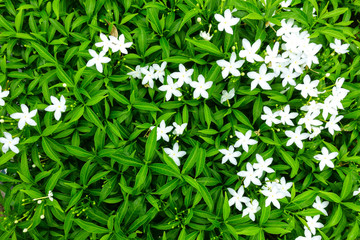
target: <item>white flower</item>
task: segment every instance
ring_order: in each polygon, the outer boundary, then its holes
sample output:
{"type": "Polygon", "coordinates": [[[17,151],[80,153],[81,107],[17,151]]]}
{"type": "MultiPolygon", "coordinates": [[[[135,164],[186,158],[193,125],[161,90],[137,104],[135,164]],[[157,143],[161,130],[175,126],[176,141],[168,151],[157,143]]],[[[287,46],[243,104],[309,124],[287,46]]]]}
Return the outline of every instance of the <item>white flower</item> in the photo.
{"type": "Polygon", "coordinates": [[[185,66],[183,64],[179,64],[179,72],[175,72],[170,74],[171,77],[175,79],[179,79],[177,81],[178,86],[180,87],[182,86],[184,82],[188,84],[190,84],[192,81],[191,77],[194,71],[194,69],[192,69],[186,70],[185,66]]]}
{"type": "Polygon", "coordinates": [[[278,54],[279,46],[279,42],[275,42],[275,43],[272,50],[269,44],[266,48],[267,56],[265,56],[265,63],[271,63],[271,65],[275,65],[275,63],[281,62],[285,62],[286,60],[279,55],[278,54]]]}
{"type": "Polygon", "coordinates": [[[183,96],[182,95],[182,93],[176,89],[180,87],[176,84],[178,83],[173,83],[173,79],[169,76],[167,76],[167,85],[163,85],[158,88],[161,91],[166,91],[166,101],[169,101],[173,95],[177,97],[183,96]]]}
{"type": "Polygon", "coordinates": [[[320,217],[320,215],[317,215],[313,217],[313,218],[309,216],[306,216],[307,226],[308,224],[309,229],[313,235],[314,234],[316,233],[316,228],[321,228],[325,226],[323,224],[318,222],[318,221],[320,217]]]}
{"type": "Polygon", "coordinates": [[[89,52],[90,54],[93,58],[88,61],[86,65],[88,67],[92,67],[90,66],[96,65],[96,69],[101,73],[103,72],[103,68],[102,63],[107,63],[111,61],[111,59],[107,57],[105,57],[103,56],[107,53],[103,51],[101,51],[98,55],[94,50],[90,49],[89,48],[89,52]]]}
{"type": "Polygon", "coordinates": [[[140,65],[137,65],[134,71],[127,73],[127,75],[132,76],[134,78],[140,79],[142,78],[141,67],[140,65]]]}
{"type": "Polygon", "coordinates": [[[256,213],[261,209],[259,205],[259,203],[256,199],[250,202],[246,202],[245,204],[247,207],[247,208],[243,210],[242,218],[243,217],[247,215],[249,215],[249,216],[252,221],[255,221],[255,213],[256,213]]]}
{"type": "Polygon", "coordinates": [[[266,64],[262,64],[259,70],[259,73],[253,72],[248,72],[247,75],[250,78],[254,80],[251,83],[251,90],[253,90],[258,86],[256,85],[260,85],[261,88],[265,90],[271,90],[271,88],[269,84],[267,82],[272,80],[275,76],[274,73],[267,73],[266,74],[267,70],[266,64]]]}
{"type": "MultiPolygon", "coordinates": [[[[336,102],[337,102],[334,98],[334,96],[330,95],[325,99],[323,104],[321,104],[321,108],[323,112],[322,111],[322,115],[324,119],[325,120],[326,120],[330,112],[331,115],[338,115],[337,106],[336,102]]],[[[340,102],[339,102],[341,106],[342,109],[342,106],[340,102]]]]}
{"type": "Polygon", "coordinates": [[[24,104],[21,104],[21,109],[23,113],[15,113],[10,115],[11,118],[15,119],[19,119],[18,126],[19,130],[23,129],[26,123],[32,126],[36,126],[37,124],[32,118],[36,115],[37,111],[37,109],[34,110],[30,112],[29,111],[28,107],[24,104]]]}
{"type": "Polygon", "coordinates": [[[49,190],[48,195],[49,200],[52,201],[53,201],[53,194],[51,190],[49,190]]]}
{"type": "Polygon", "coordinates": [[[262,176],[263,172],[269,173],[273,173],[274,171],[273,169],[269,167],[271,164],[273,160],[273,158],[269,158],[264,161],[263,157],[259,154],[256,154],[256,157],[257,163],[255,163],[253,164],[253,168],[257,170],[259,179],[262,176]]]}
{"type": "Polygon", "coordinates": [[[245,188],[248,187],[251,182],[255,184],[256,185],[260,186],[261,184],[260,180],[259,180],[257,171],[254,171],[253,166],[248,162],[246,166],[247,171],[241,171],[236,174],[240,176],[241,177],[245,177],[244,184],[245,188]]]}
{"type": "Polygon", "coordinates": [[[234,146],[231,145],[229,148],[229,150],[225,149],[219,149],[219,152],[223,154],[224,155],[222,159],[222,164],[226,163],[229,160],[233,165],[237,165],[236,157],[242,156],[240,155],[242,154],[238,151],[235,151],[234,153],[234,146]]]}
{"type": "Polygon", "coordinates": [[[153,64],[153,67],[155,71],[154,77],[160,81],[162,84],[164,81],[165,71],[166,65],[167,67],[167,62],[163,62],[160,67],[158,64],[153,64]]]}
{"type": "Polygon", "coordinates": [[[239,56],[242,58],[246,58],[247,61],[253,63],[255,62],[253,61],[257,61],[259,62],[264,61],[264,59],[256,53],[259,49],[261,44],[261,40],[259,39],[251,46],[250,42],[246,39],[245,38],[242,40],[242,44],[244,48],[244,50],[239,51],[239,56]]]}
{"type": "Polygon", "coordinates": [[[167,134],[173,129],[173,126],[166,126],[165,122],[166,121],[162,120],[159,127],[157,129],[157,141],[161,139],[162,138],[167,142],[169,142],[169,138],[167,134]]]}
{"type": "Polygon", "coordinates": [[[209,41],[210,41],[213,36],[210,36],[210,33],[205,31],[200,31],[200,35],[199,33],[200,37],[202,37],[204,40],[209,41]]]}
{"type": "Polygon", "coordinates": [[[360,188],[359,186],[358,190],[357,190],[353,192],[353,196],[359,195],[360,193],[360,188]]]}
{"type": "Polygon", "coordinates": [[[45,217],[46,216],[42,215],[41,214],[40,219],[44,219],[45,217]]]}
{"type": "Polygon", "coordinates": [[[335,43],[330,43],[330,48],[334,49],[335,52],[339,54],[344,54],[348,52],[349,52],[348,47],[351,45],[349,44],[343,44],[342,46],[341,41],[342,40],[336,39],[335,38],[335,43]]]}
{"type": "Polygon", "coordinates": [[[281,122],[281,121],[275,117],[279,116],[280,111],[276,111],[274,114],[272,111],[269,107],[265,106],[264,105],[263,110],[265,114],[261,115],[261,119],[265,121],[266,124],[270,127],[271,127],[273,123],[276,124],[282,123],[281,122]]]}
{"type": "MultiPolygon", "coordinates": [[[[306,129],[310,132],[314,131],[314,129],[316,129],[316,127],[314,128],[313,126],[321,126],[322,124],[323,123],[319,120],[315,119],[319,114],[319,112],[311,112],[309,111],[305,116],[298,121],[298,125],[306,124],[305,125],[306,129]]],[[[320,130],[322,129],[317,129],[320,130]]]]}
{"type": "Polygon", "coordinates": [[[280,204],[278,200],[279,199],[283,198],[285,196],[280,192],[277,190],[279,189],[272,187],[274,188],[263,190],[261,190],[261,193],[268,198],[266,199],[265,204],[266,207],[270,205],[272,203],[276,208],[280,209],[280,204]]]}
{"type": "Polygon", "coordinates": [[[98,47],[103,47],[102,51],[106,53],[106,51],[107,53],[110,47],[111,49],[113,45],[112,41],[110,41],[106,35],[102,33],[100,33],[100,38],[102,41],[103,42],[99,42],[95,43],[95,46],[98,47]]]}
{"type": "Polygon", "coordinates": [[[327,123],[326,122],[325,128],[328,128],[328,131],[333,135],[334,135],[334,131],[341,131],[341,130],[338,124],[337,124],[343,117],[342,115],[338,116],[332,115],[327,123]]]}
{"type": "Polygon", "coordinates": [[[232,13],[229,8],[224,11],[224,17],[221,15],[220,14],[216,14],[214,15],[215,19],[219,22],[218,26],[218,30],[223,32],[224,28],[226,32],[230,34],[233,34],[233,30],[232,30],[231,26],[236,25],[239,21],[241,19],[237,18],[233,18],[232,15],[232,13]]]}
{"type": "Polygon", "coordinates": [[[319,196],[317,196],[315,200],[317,201],[312,205],[313,207],[314,208],[320,211],[326,215],[327,217],[328,215],[328,214],[326,210],[325,209],[329,204],[329,202],[327,201],[321,202],[321,200],[319,196]]]}
{"type": "Polygon", "coordinates": [[[299,126],[297,128],[296,126],[295,132],[289,130],[285,131],[285,135],[290,138],[287,143],[286,146],[291,146],[294,142],[298,148],[302,149],[303,147],[302,139],[303,140],[308,139],[309,135],[308,133],[301,133],[303,127],[299,126]]]}
{"type": "Polygon", "coordinates": [[[164,148],[165,153],[169,155],[169,157],[173,159],[177,166],[180,166],[180,162],[179,158],[180,158],[186,155],[186,152],[184,151],[179,151],[179,146],[177,142],[173,145],[173,149],[168,148],[164,148]]]}
{"type": "Polygon", "coordinates": [[[292,184],[294,183],[290,182],[287,183],[285,178],[283,177],[280,179],[280,183],[276,183],[278,184],[276,185],[278,190],[281,194],[283,194],[284,197],[291,197],[291,195],[288,190],[294,185],[292,184]]]}
{"type": "Polygon", "coordinates": [[[154,79],[156,78],[155,75],[155,71],[152,65],[151,67],[150,65],[149,69],[144,67],[145,68],[141,68],[141,72],[145,75],[142,80],[142,85],[149,84],[150,88],[153,88],[154,86],[154,79]]]}
{"type": "Polygon", "coordinates": [[[54,115],[56,120],[57,120],[58,122],[61,117],[61,112],[65,112],[66,110],[66,104],[65,106],[66,101],[63,95],[61,95],[60,100],[60,102],[56,97],[52,96],[50,98],[53,105],[49,105],[49,106],[45,108],[45,111],[51,112],[55,112],[54,115]]]}
{"type": "Polygon", "coordinates": [[[301,236],[296,238],[295,240],[321,240],[321,236],[312,236],[311,232],[310,231],[310,230],[305,227],[305,229],[304,233],[305,237],[303,237],[301,236]]]}
{"type": "Polygon", "coordinates": [[[23,233],[25,233],[29,231],[27,230],[29,229],[25,228],[23,229],[23,233]]]}
{"type": "Polygon", "coordinates": [[[286,23],[286,21],[284,18],[281,22],[281,27],[278,31],[277,29],[277,36],[281,36],[285,34],[293,33],[297,33],[302,29],[294,25],[293,27],[294,21],[294,19],[289,19],[286,23]]]}
{"type": "Polygon", "coordinates": [[[228,190],[233,197],[230,199],[229,200],[229,205],[230,207],[235,204],[236,208],[240,211],[242,210],[242,203],[246,203],[250,201],[251,200],[247,197],[245,197],[243,196],[244,192],[244,187],[242,186],[241,185],[237,192],[234,189],[228,188],[228,190]]]}
{"type": "Polygon", "coordinates": [[[219,66],[223,68],[222,73],[223,78],[225,79],[229,74],[229,72],[234,76],[238,77],[239,75],[240,77],[240,71],[237,69],[239,68],[243,65],[245,61],[243,60],[236,61],[236,53],[234,52],[232,52],[230,59],[230,61],[228,62],[224,60],[217,60],[216,62],[219,66]]]}
{"type": "Polygon", "coordinates": [[[2,91],[2,87],[0,85],[0,106],[4,106],[5,105],[5,101],[1,98],[7,97],[9,95],[9,91],[2,91]]]}
{"type": "Polygon", "coordinates": [[[199,97],[200,95],[204,98],[208,98],[209,97],[207,91],[205,90],[210,89],[213,83],[212,81],[206,82],[205,83],[205,79],[201,73],[198,77],[198,82],[192,81],[190,84],[191,87],[195,88],[195,90],[193,94],[193,98],[195,99],[199,97]]]}
{"type": "Polygon", "coordinates": [[[285,0],[287,1],[282,1],[280,4],[282,8],[286,8],[289,7],[292,1],[293,0],[285,0]]]}
{"type": "Polygon", "coordinates": [[[175,122],[174,121],[173,125],[175,128],[173,132],[173,134],[178,135],[176,136],[182,135],[187,125],[187,123],[182,123],[184,124],[179,125],[175,122]]]}
{"type": "Polygon", "coordinates": [[[118,39],[116,37],[112,36],[109,37],[112,43],[112,47],[113,52],[116,52],[120,50],[120,52],[124,54],[128,54],[127,48],[129,48],[131,47],[133,43],[131,42],[129,42],[125,43],[125,39],[124,34],[121,34],[118,39]]]}
{"type": "Polygon", "coordinates": [[[301,91],[301,95],[305,98],[307,98],[308,95],[314,97],[318,97],[318,91],[316,88],[319,83],[319,80],[317,80],[311,81],[310,76],[308,75],[306,75],[303,80],[304,84],[299,84],[295,87],[296,89],[301,91]]]}
{"type": "Polygon", "coordinates": [[[250,139],[251,135],[251,130],[248,130],[245,135],[243,133],[236,131],[235,132],[236,136],[238,137],[238,141],[236,142],[234,146],[237,148],[237,147],[242,146],[242,147],[244,150],[244,151],[248,152],[248,145],[253,145],[257,143],[257,141],[252,139],[250,139]]]}
{"type": "Polygon", "coordinates": [[[298,115],[299,114],[295,112],[291,113],[290,112],[290,105],[286,105],[282,111],[280,111],[279,116],[281,117],[281,121],[284,125],[286,124],[292,126],[294,126],[293,122],[290,120],[296,118],[298,115]]]}
{"type": "Polygon", "coordinates": [[[2,137],[0,139],[0,143],[3,143],[2,150],[5,154],[10,148],[15,154],[19,153],[19,149],[15,146],[19,143],[19,137],[17,137],[13,139],[11,134],[7,132],[3,132],[3,133],[5,137],[6,138],[2,137]]]}
{"type": "Polygon", "coordinates": [[[331,160],[337,157],[338,153],[336,152],[329,153],[329,150],[325,147],[323,147],[321,151],[323,153],[314,156],[315,159],[320,161],[319,165],[321,172],[324,169],[325,165],[329,167],[330,168],[334,168],[334,165],[332,161],[331,160]]]}
{"type": "Polygon", "coordinates": [[[233,98],[235,95],[235,90],[234,88],[232,89],[228,92],[225,90],[222,91],[221,102],[222,103],[233,98]]]}
{"type": "Polygon", "coordinates": [[[291,71],[287,68],[285,68],[280,76],[283,80],[282,82],[282,86],[284,87],[288,84],[295,86],[296,84],[295,80],[293,79],[299,77],[301,75],[300,73],[291,71]]]}

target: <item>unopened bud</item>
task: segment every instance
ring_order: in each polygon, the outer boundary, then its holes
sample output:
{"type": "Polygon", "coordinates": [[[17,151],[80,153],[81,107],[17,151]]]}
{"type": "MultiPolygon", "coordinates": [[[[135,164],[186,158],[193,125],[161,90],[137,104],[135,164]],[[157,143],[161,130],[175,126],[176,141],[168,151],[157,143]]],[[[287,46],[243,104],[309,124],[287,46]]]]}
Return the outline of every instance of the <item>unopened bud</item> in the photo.
{"type": "Polygon", "coordinates": [[[41,215],[40,218],[43,219],[46,217],[43,215],[41,215]]]}
{"type": "Polygon", "coordinates": [[[199,23],[201,22],[201,18],[199,16],[197,19],[198,24],[199,23]]]}
{"type": "Polygon", "coordinates": [[[66,88],[67,86],[67,84],[65,83],[63,83],[63,87],[66,88]]]}
{"type": "Polygon", "coordinates": [[[37,203],[40,204],[42,203],[42,200],[38,200],[37,203]]]}
{"type": "Polygon", "coordinates": [[[328,77],[330,76],[330,73],[326,73],[325,76],[328,77]]]}

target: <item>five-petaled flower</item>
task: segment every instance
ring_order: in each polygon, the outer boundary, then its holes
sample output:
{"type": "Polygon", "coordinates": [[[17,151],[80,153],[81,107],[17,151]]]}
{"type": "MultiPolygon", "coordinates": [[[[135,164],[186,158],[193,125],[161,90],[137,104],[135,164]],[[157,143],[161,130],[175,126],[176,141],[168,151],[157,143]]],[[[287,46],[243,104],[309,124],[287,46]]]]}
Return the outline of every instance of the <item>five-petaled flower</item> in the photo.
{"type": "Polygon", "coordinates": [[[233,34],[233,30],[231,27],[235,25],[239,22],[240,19],[238,18],[234,18],[230,9],[226,9],[224,12],[224,16],[217,14],[214,15],[215,19],[219,22],[218,29],[220,31],[226,30],[224,31],[228,32],[226,33],[233,34]]]}
{"type": "Polygon", "coordinates": [[[173,149],[169,148],[164,148],[165,153],[171,158],[173,159],[177,166],[180,166],[180,158],[184,156],[185,156],[186,152],[184,151],[179,151],[179,146],[177,142],[173,145],[173,149]]]}
{"type": "Polygon", "coordinates": [[[19,119],[18,126],[18,127],[21,131],[24,127],[26,123],[32,126],[36,126],[37,124],[32,118],[36,115],[37,111],[37,109],[33,110],[30,112],[29,113],[29,109],[25,104],[21,104],[21,107],[22,113],[15,113],[10,115],[11,118],[15,119],[19,119]]]}
{"type": "Polygon", "coordinates": [[[51,112],[55,112],[54,115],[56,120],[57,120],[58,122],[61,117],[61,113],[66,111],[66,104],[65,106],[66,101],[64,96],[62,95],[61,94],[60,101],[55,97],[53,96],[50,97],[51,101],[54,104],[49,106],[45,108],[45,111],[51,112]]]}
{"type": "Polygon", "coordinates": [[[0,139],[0,143],[3,143],[2,150],[5,154],[9,149],[12,150],[15,154],[19,153],[19,149],[16,146],[16,144],[18,144],[20,139],[17,137],[13,138],[11,134],[7,132],[3,132],[3,133],[5,137],[6,138],[2,137],[0,139]]]}
{"type": "Polygon", "coordinates": [[[98,55],[95,50],[89,49],[89,52],[90,54],[93,58],[88,61],[86,65],[87,67],[91,67],[91,66],[95,65],[97,70],[101,73],[103,72],[103,68],[102,63],[107,63],[111,61],[111,59],[107,57],[105,57],[106,52],[105,51],[101,51],[98,55]]]}
{"type": "Polygon", "coordinates": [[[211,88],[211,87],[213,83],[212,81],[205,82],[205,78],[200,74],[198,77],[198,82],[194,81],[193,80],[190,84],[191,87],[195,88],[195,90],[193,94],[193,98],[195,99],[199,97],[200,95],[204,98],[208,98],[209,96],[206,90],[211,88]]]}

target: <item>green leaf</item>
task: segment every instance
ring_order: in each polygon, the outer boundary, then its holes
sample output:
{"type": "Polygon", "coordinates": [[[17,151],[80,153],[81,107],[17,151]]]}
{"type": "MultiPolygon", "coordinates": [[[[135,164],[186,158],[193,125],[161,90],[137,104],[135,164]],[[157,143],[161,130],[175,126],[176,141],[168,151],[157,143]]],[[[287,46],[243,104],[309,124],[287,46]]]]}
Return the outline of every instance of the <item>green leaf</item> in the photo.
{"type": "Polygon", "coordinates": [[[297,173],[299,168],[299,162],[294,160],[285,150],[279,149],[279,151],[281,155],[282,156],[284,161],[291,167],[292,171],[291,172],[291,176],[289,177],[293,178],[297,173]]]}
{"type": "Polygon", "coordinates": [[[71,155],[78,157],[88,158],[93,157],[95,156],[91,153],[87,151],[82,148],[76,146],[66,145],[64,146],[70,154],[71,155]]]}
{"type": "Polygon", "coordinates": [[[158,10],[155,8],[149,8],[148,7],[146,16],[149,18],[152,28],[156,33],[161,34],[162,34],[162,30],[159,19],[158,14],[158,10]]]}
{"type": "Polygon", "coordinates": [[[193,169],[192,168],[198,160],[200,156],[200,151],[198,146],[196,145],[192,150],[189,155],[186,161],[183,166],[181,173],[184,174],[186,174],[189,170],[193,169]]]}
{"type": "Polygon", "coordinates": [[[261,94],[259,94],[254,104],[253,111],[253,125],[255,122],[260,116],[262,112],[263,106],[262,97],[261,99],[261,94]]]}
{"type": "Polygon", "coordinates": [[[151,162],[154,156],[157,144],[157,130],[155,127],[151,132],[146,142],[145,149],[145,159],[146,161],[151,162]]]}
{"type": "Polygon", "coordinates": [[[319,19],[324,19],[329,18],[336,17],[344,13],[349,9],[347,8],[338,8],[334,10],[333,11],[327,12],[319,17],[319,19]]]}
{"type": "Polygon", "coordinates": [[[358,239],[359,233],[359,227],[357,221],[355,221],[353,226],[347,237],[347,240],[353,240],[358,239]]]}
{"type": "Polygon", "coordinates": [[[83,190],[81,190],[77,192],[71,199],[65,211],[67,212],[67,211],[77,203],[78,203],[82,196],[83,192],[83,190]]]}
{"type": "Polygon", "coordinates": [[[60,14],[60,5],[59,7],[60,0],[54,0],[52,3],[52,7],[55,14],[57,18],[58,21],[60,14]]]}
{"type": "Polygon", "coordinates": [[[161,113],[161,110],[153,103],[139,102],[135,102],[133,106],[137,109],[145,111],[150,111],[148,112],[156,111],[160,111],[161,113]]]}
{"type": "Polygon", "coordinates": [[[200,52],[204,52],[209,53],[212,55],[219,57],[224,57],[224,54],[219,50],[217,46],[216,46],[212,43],[208,41],[202,40],[194,40],[189,38],[185,38],[185,40],[189,42],[195,46],[198,47],[200,52]]]}
{"type": "Polygon", "coordinates": [[[331,192],[320,191],[319,194],[319,196],[325,199],[336,203],[340,203],[341,202],[341,198],[336,194],[331,192]]]}
{"type": "Polygon", "coordinates": [[[91,233],[96,233],[101,234],[108,233],[109,231],[109,230],[103,227],[97,226],[96,224],[89,222],[84,221],[80,219],[74,219],[75,223],[77,224],[84,230],[91,233]]]}
{"type": "Polygon", "coordinates": [[[182,21],[179,27],[178,31],[182,30],[181,29],[189,20],[197,15],[198,15],[199,11],[198,9],[192,9],[189,11],[187,11],[185,15],[182,19],[182,21]]]}
{"type": "Polygon", "coordinates": [[[100,128],[104,131],[105,131],[105,129],[102,123],[98,117],[90,107],[86,107],[85,110],[85,112],[89,121],[91,122],[96,126],[100,128]]]}
{"type": "Polygon", "coordinates": [[[228,193],[224,192],[224,197],[223,206],[222,211],[223,209],[223,218],[225,222],[228,218],[230,214],[230,208],[228,200],[227,194],[228,193]]]}
{"type": "Polygon", "coordinates": [[[234,109],[232,109],[232,111],[237,119],[241,122],[240,123],[245,125],[251,128],[252,129],[253,129],[253,125],[251,124],[249,120],[243,113],[238,110],[234,109]]]}
{"type": "Polygon", "coordinates": [[[56,162],[61,165],[62,165],[61,160],[58,154],[50,145],[49,140],[45,137],[43,137],[42,140],[42,146],[45,153],[48,157],[56,162]]]}
{"type": "Polygon", "coordinates": [[[117,101],[123,104],[128,105],[130,104],[130,102],[126,97],[119,93],[114,89],[108,86],[107,87],[108,91],[109,89],[110,96],[114,97],[117,101]]]}
{"type": "Polygon", "coordinates": [[[352,183],[352,174],[350,171],[345,178],[342,188],[341,194],[340,196],[343,201],[351,192],[352,190],[353,181],[352,183]]]}
{"type": "Polygon", "coordinates": [[[11,26],[10,22],[9,22],[4,18],[2,14],[0,16],[0,26],[11,32],[15,32],[15,29],[11,26]]]}
{"type": "Polygon", "coordinates": [[[119,163],[120,164],[128,166],[138,167],[142,167],[143,165],[143,164],[140,160],[130,157],[126,156],[123,154],[116,154],[112,155],[111,159],[119,163]]]}
{"type": "Polygon", "coordinates": [[[44,47],[39,44],[35,42],[31,42],[32,47],[38,52],[40,56],[50,62],[55,64],[57,61],[44,47]]]}
{"type": "Polygon", "coordinates": [[[209,129],[212,121],[211,111],[209,107],[204,103],[204,110],[205,120],[207,124],[208,129],[209,129]]]}
{"type": "Polygon", "coordinates": [[[71,78],[68,75],[63,69],[60,65],[56,65],[57,70],[56,73],[58,77],[63,83],[67,84],[68,87],[73,87],[74,85],[71,78]]]}

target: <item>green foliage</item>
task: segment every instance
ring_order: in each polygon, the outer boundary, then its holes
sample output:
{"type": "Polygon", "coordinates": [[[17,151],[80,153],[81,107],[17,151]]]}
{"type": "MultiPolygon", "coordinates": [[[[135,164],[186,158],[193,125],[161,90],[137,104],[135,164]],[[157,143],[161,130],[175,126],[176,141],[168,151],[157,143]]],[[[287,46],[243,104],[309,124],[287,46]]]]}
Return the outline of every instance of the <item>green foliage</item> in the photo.
{"type": "MultiPolygon", "coordinates": [[[[6,196],[0,198],[4,210],[0,218],[0,239],[187,239],[293,239],[303,235],[306,216],[321,215],[324,226],[319,232],[324,239],[359,239],[359,198],[352,193],[359,188],[360,140],[360,78],[359,1],[302,1],[296,0],[283,12],[279,1],[201,0],[9,0],[0,0],[0,86],[10,92],[5,106],[0,106],[1,132],[10,132],[15,137],[20,137],[19,154],[10,151],[0,156],[0,169],[7,169],[7,174],[0,173],[0,189],[6,196]],[[343,101],[341,131],[334,135],[328,133],[305,143],[306,150],[286,145],[285,127],[268,127],[261,118],[263,106],[280,109],[287,104],[298,111],[305,102],[293,87],[284,94],[280,83],[272,83],[273,91],[250,90],[250,80],[242,75],[223,80],[216,60],[229,58],[232,51],[240,52],[243,37],[252,41],[260,38],[263,46],[271,44],[278,38],[274,29],[279,27],[281,20],[291,18],[310,34],[311,41],[324,46],[318,56],[320,64],[305,73],[322,80],[320,89],[325,88],[324,75],[330,72],[329,80],[333,85],[338,77],[347,78],[343,87],[351,91],[343,101]],[[235,173],[245,169],[246,162],[254,163],[256,153],[274,159],[272,166],[276,173],[267,174],[270,180],[284,176],[293,183],[291,197],[280,199],[281,208],[265,207],[265,197],[259,193],[259,186],[247,189],[247,197],[258,199],[261,208],[254,222],[227,204],[231,196],[227,189],[240,187],[243,179],[235,173]],[[167,75],[177,70],[180,63],[194,69],[193,81],[202,73],[207,81],[212,81],[208,99],[193,99],[189,86],[183,88],[183,97],[164,101],[165,93],[141,85],[141,80],[125,75],[138,65],[144,65],[167,62],[167,75]],[[104,72],[100,73],[93,67],[85,67],[90,55],[88,51],[100,40],[99,33],[124,35],[127,42],[133,42],[128,54],[111,53],[111,63],[104,64],[104,72]],[[178,167],[163,149],[173,145],[157,138],[156,129],[150,130],[151,126],[158,126],[162,120],[166,122],[188,123],[187,128],[183,136],[170,135],[171,142],[179,142],[186,154],[178,167]],[[240,156],[237,165],[221,164],[221,155],[218,150],[235,143],[235,131],[245,132],[252,129],[252,139],[259,141],[240,156]],[[234,35],[218,31],[214,13],[223,14],[224,9],[238,9],[233,15],[241,20],[234,28],[234,35]],[[20,104],[26,104],[30,110],[38,109],[35,128],[27,125],[22,131],[17,128],[17,122],[8,115],[19,112],[20,104]],[[318,163],[313,157],[320,148],[325,146],[331,151],[339,152],[334,169],[316,170],[318,163]],[[66,97],[67,109],[59,121],[54,120],[53,113],[44,111],[51,102],[50,96],[66,97]],[[328,46],[335,38],[350,44],[348,55],[336,55],[328,46]],[[330,202],[327,217],[311,206],[317,196],[330,202]],[[220,104],[221,92],[234,88],[237,92],[231,103],[220,104]],[[206,41],[199,37],[199,31],[213,32],[212,41],[206,41]],[[53,191],[53,202],[47,196],[49,191],[53,191]]],[[[247,62],[240,71],[245,73],[253,69],[247,62]]]]}

